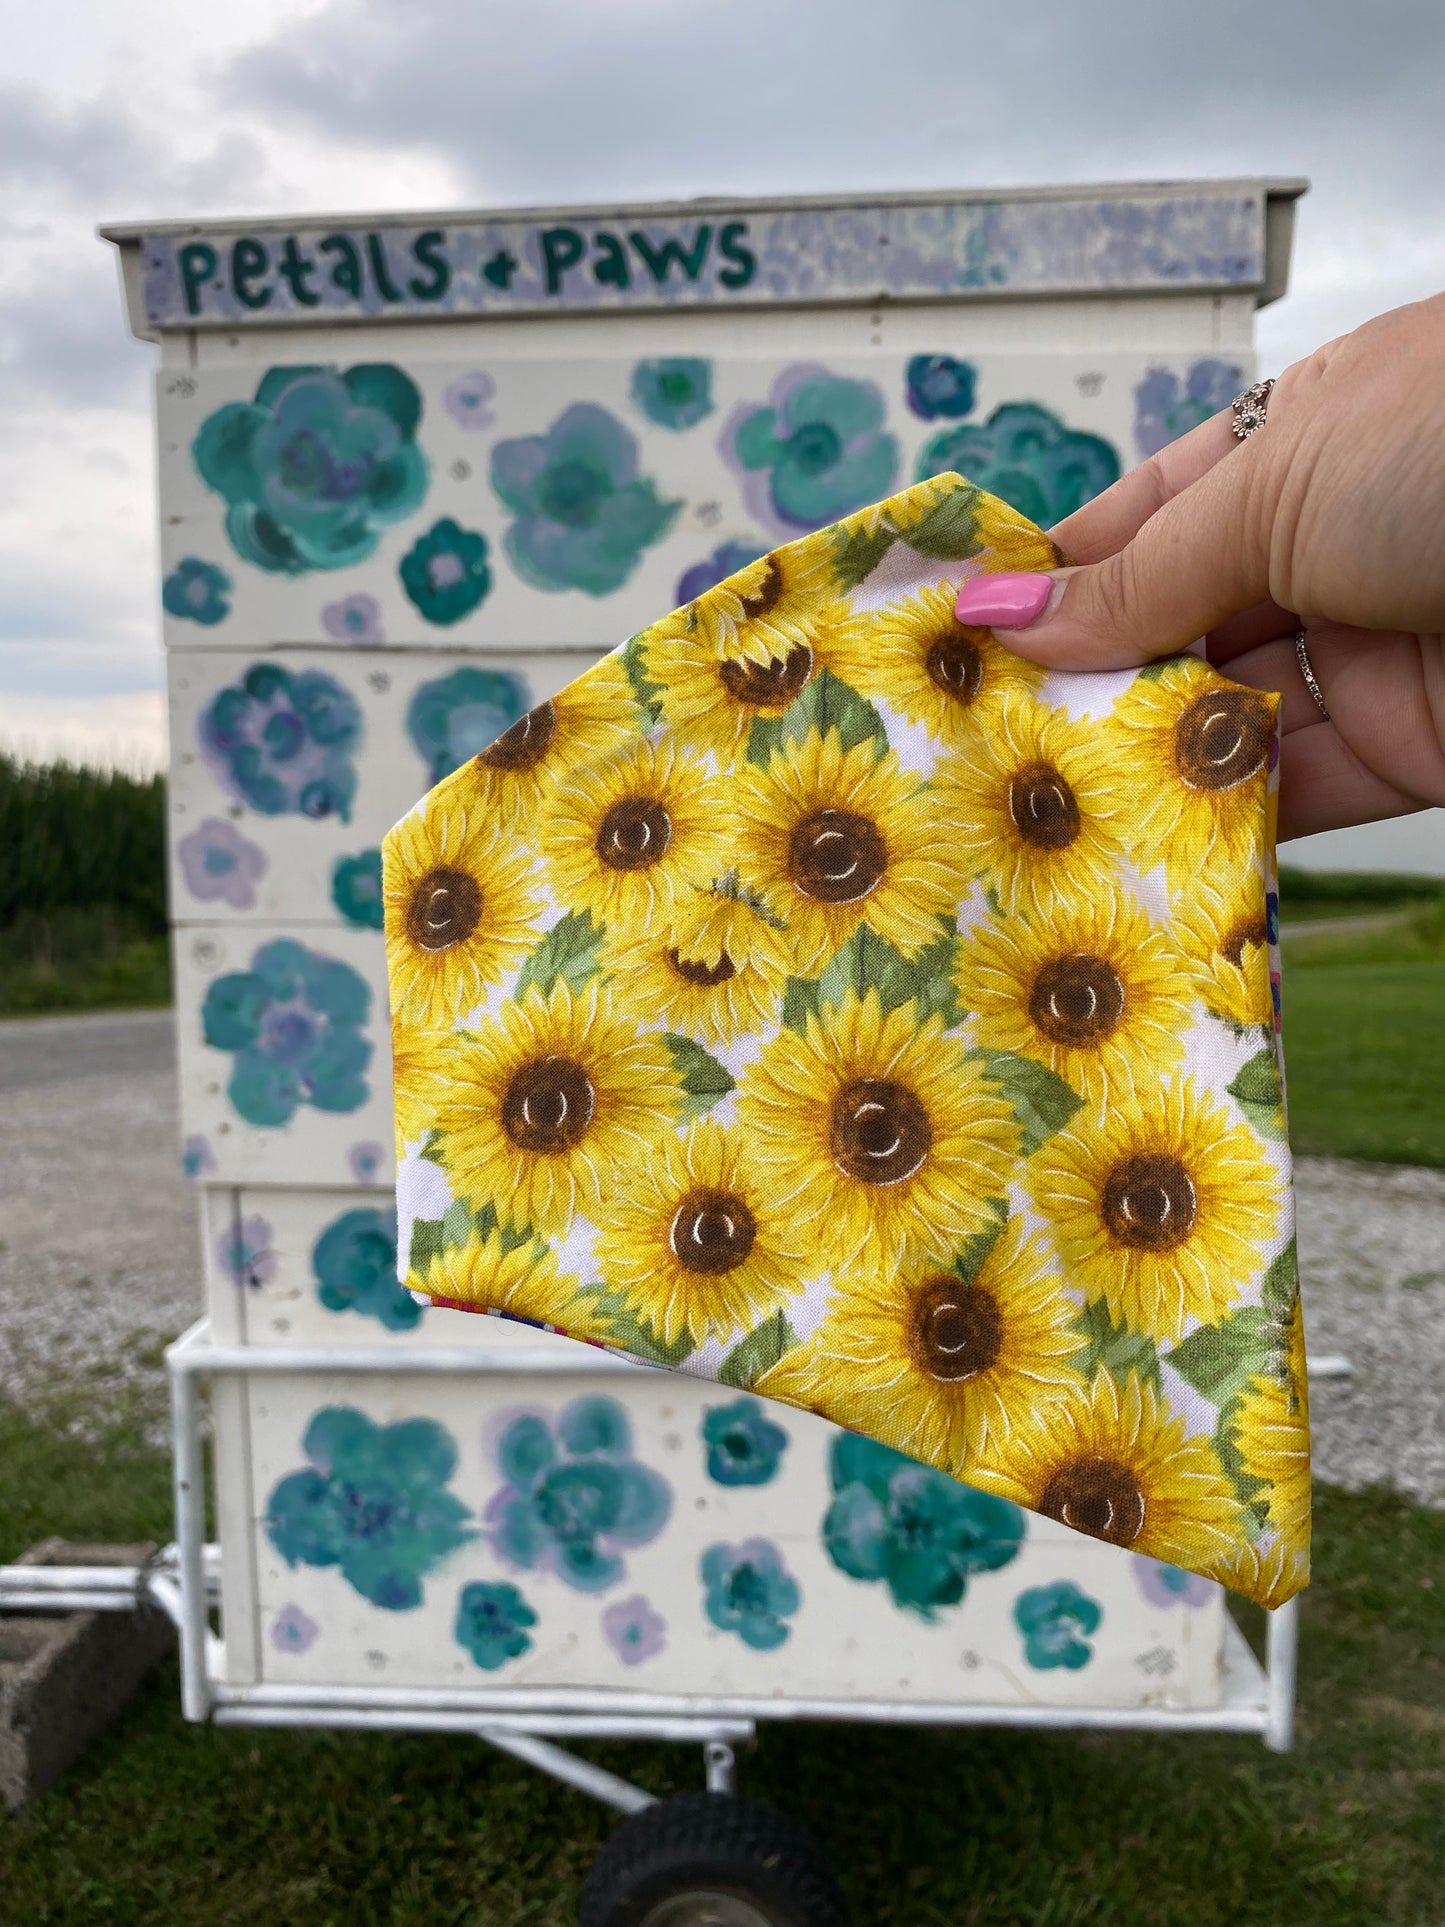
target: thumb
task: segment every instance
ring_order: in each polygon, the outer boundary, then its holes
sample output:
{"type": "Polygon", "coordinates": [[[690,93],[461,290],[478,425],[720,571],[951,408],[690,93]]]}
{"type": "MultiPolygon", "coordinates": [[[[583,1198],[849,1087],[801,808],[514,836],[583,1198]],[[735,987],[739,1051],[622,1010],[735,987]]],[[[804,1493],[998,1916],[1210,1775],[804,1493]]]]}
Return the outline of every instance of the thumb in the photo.
{"type": "Polygon", "coordinates": [[[1256,450],[1245,442],[1153,514],[1123,548],[1096,564],[1063,568],[1050,574],[981,574],[963,583],[955,609],[960,622],[989,627],[1016,654],[1061,670],[1097,670],[1127,667],[1178,651],[1227,619],[1268,597],[1268,523],[1258,507],[1265,478],[1256,450]]]}

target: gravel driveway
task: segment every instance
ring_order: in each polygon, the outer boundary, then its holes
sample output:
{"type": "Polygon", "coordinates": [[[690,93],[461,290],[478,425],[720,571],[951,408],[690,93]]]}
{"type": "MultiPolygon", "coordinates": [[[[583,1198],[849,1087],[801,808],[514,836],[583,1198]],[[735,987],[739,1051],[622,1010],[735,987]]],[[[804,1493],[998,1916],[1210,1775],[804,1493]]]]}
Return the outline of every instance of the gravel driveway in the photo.
{"type": "MultiPolygon", "coordinates": [[[[172,1335],[198,1314],[200,1264],[194,1197],[180,1177],[173,1029],[170,1013],[129,1013],[0,1023],[0,1393],[22,1396],[50,1375],[107,1363],[127,1377],[155,1372],[137,1358],[139,1333],[172,1335]]],[[[1317,1473],[1330,1482],[1352,1487],[1385,1480],[1434,1503],[1445,1503],[1445,1172],[1305,1158],[1296,1168],[1309,1349],[1348,1356],[1355,1368],[1351,1379],[1316,1381],[1312,1393],[1317,1473]]]]}

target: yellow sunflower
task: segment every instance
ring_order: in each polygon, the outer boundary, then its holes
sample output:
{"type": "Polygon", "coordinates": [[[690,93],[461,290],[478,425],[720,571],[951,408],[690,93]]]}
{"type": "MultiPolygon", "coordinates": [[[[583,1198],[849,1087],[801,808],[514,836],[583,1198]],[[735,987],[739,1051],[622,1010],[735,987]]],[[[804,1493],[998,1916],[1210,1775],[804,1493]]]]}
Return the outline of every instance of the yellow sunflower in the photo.
{"type": "Polygon", "coordinates": [[[1067,1398],[1019,1413],[1013,1429],[971,1471],[969,1480],[1033,1511],[1112,1544],[1192,1569],[1207,1571],[1229,1555],[1242,1530],[1238,1504],[1208,1439],[1187,1435],[1184,1416],[1171,1416],[1151,1386],[1132,1373],[1121,1391],[1110,1372],[1100,1371],[1090,1386],[1079,1386],[1067,1398]]]}
{"type": "MultiPolygon", "coordinates": [[[[813,627],[820,610],[834,599],[831,538],[827,532],[794,541],[745,566],[686,605],[678,615],[714,661],[726,658],[738,662],[787,665],[798,647],[811,647],[813,627]]],[[[644,631],[639,641],[647,656],[653,631],[644,631]]],[[[678,618],[670,617],[656,627],[668,631],[678,618]]]]}
{"type": "Polygon", "coordinates": [[[433,797],[412,811],[383,840],[383,891],[392,1014],[414,1028],[444,1028],[476,1008],[490,987],[502,980],[536,938],[541,904],[529,881],[529,860],[501,831],[484,805],[450,796],[433,797]]]}
{"type": "Polygon", "coordinates": [[[446,1084],[445,1064],[453,1046],[454,1032],[419,1032],[393,1019],[391,1041],[394,1115],[399,1158],[407,1144],[423,1141],[435,1124],[436,1104],[446,1084]]]}
{"type": "Polygon", "coordinates": [[[1194,974],[1196,990],[1210,1011],[1238,1026],[1273,1025],[1273,1007],[1269,968],[1266,886],[1263,876],[1252,861],[1231,873],[1204,872],[1193,878],[1181,901],[1174,924],[1194,974]]]}
{"type": "Polygon", "coordinates": [[[953,613],[957,584],[946,583],[926,588],[871,615],[835,625],[828,642],[828,663],[843,682],[871,699],[887,703],[940,740],[956,744],[992,710],[1008,687],[1036,692],[1048,672],[1044,667],[1018,659],[997,642],[990,629],[963,626],[953,613]]]}
{"type": "Polygon", "coordinates": [[[1099,1114],[1084,1115],[1044,1144],[1024,1169],[1034,1203],[1053,1226],[1056,1243],[1074,1284],[1133,1326],[1158,1339],[1176,1340],[1189,1320],[1216,1323],[1261,1269],[1261,1251],[1278,1230],[1282,1182],[1248,1125],[1237,1124],[1191,1078],[1137,1093],[1133,1101],[1099,1114]]]}
{"type": "Polygon", "coordinates": [[[564,1235],[576,1209],[590,1213],[624,1173],[653,1154],[656,1142],[676,1127],[678,1088],[672,1060],[659,1034],[643,1034],[601,1002],[596,984],[576,997],[560,982],[546,1000],[535,988],[521,1004],[509,1004],[483,1034],[458,1039],[445,1093],[437,1104],[436,1125],[444,1136],[442,1151],[454,1193],[477,1205],[491,1201],[543,1235],[564,1235]]]}
{"type": "Polygon", "coordinates": [[[724,1335],[753,1326],[799,1288],[811,1242],[808,1227],[784,1206],[745,1152],[743,1134],[704,1118],[683,1137],[669,1134],[652,1156],[608,1196],[600,1210],[594,1254],[602,1285],[625,1296],[629,1309],[642,1318],[665,1344],[673,1344],[685,1330],[699,1346],[712,1334],[724,1335]]]}
{"type": "Polygon", "coordinates": [[[1307,1381],[1301,1313],[1297,1299],[1291,1315],[1287,1340],[1286,1368],[1282,1376],[1265,1375],[1253,1378],[1235,1405],[1230,1428],[1246,1474],[1263,1482],[1266,1490],[1259,1496],[1268,1503],[1268,1524],[1279,1531],[1289,1549],[1308,1549],[1311,1512],[1311,1479],[1307,1381]]]}
{"type": "Polygon", "coordinates": [[[810,729],[803,742],[773,756],[766,770],[751,767],[738,771],[734,782],[738,862],[742,876],[786,926],[795,972],[803,976],[835,954],[862,922],[903,951],[912,951],[939,936],[938,916],[952,914],[968,888],[967,872],[957,858],[954,834],[916,776],[901,770],[892,751],[876,761],[872,738],[845,752],[836,731],[810,729]]]}
{"type": "Polygon", "coordinates": [[[790,964],[784,937],[761,909],[722,881],[710,889],[689,891],[678,903],[671,917],[634,931],[622,930],[610,939],[604,950],[604,967],[631,1003],[659,1019],[665,1027],[711,1045],[723,1045],[776,1021],[790,964]]]}
{"type": "Polygon", "coordinates": [[[529,1238],[519,1244],[494,1230],[483,1238],[474,1233],[467,1243],[433,1256],[424,1274],[411,1272],[406,1285],[452,1306],[506,1311],[545,1324],[573,1330],[585,1325],[599,1294],[583,1289],[576,1278],[559,1270],[553,1250],[540,1240],[529,1238]]]}
{"type": "Polygon", "coordinates": [[[938,1015],[916,1030],[912,1003],[883,1016],[876,991],[860,1000],[851,990],[825,1026],[809,1016],[805,1038],[784,1030],[743,1074],[737,1102],[738,1123],[779,1199],[815,1221],[815,1237],[830,1264],[897,1264],[910,1241],[952,1244],[990,1222],[988,1201],[1002,1192],[1015,1151],[1018,1131],[1013,1115],[955,1038],[945,1037],[938,1015]]]}
{"type": "Polygon", "coordinates": [[[1108,889],[1121,848],[1120,832],[1132,802],[1132,788],[1120,783],[1116,752],[1098,731],[1011,688],[968,757],[958,757],[936,781],[936,816],[956,849],[996,892],[1004,911],[1048,917],[1057,891],[1088,895],[1108,889]]]}
{"type": "Polygon", "coordinates": [[[985,546],[975,565],[980,573],[1048,571],[1064,565],[1067,559],[1051,538],[1010,505],[982,491],[978,491],[979,499],[975,511],[975,533],[985,546]]]}
{"type": "Polygon", "coordinates": [[[552,888],[570,910],[590,910],[599,922],[639,926],[669,909],[685,884],[708,885],[729,861],[727,789],[668,743],[655,746],[642,735],[619,755],[573,770],[544,819],[542,834],[552,888]]]}
{"type": "Polygon", "coordinates": [[[1168,661],[1161,670],[1136,677],[1115,704],[1111,717],[1130,746],[1129,852],[1143,871],[1165,863],[1171,889],[1188,892],[1205,869],[1238,868],[1259,845],[1265,830],[1268,778],[1279,696],[1229,682],[1199,659],[1187,656],[1168,661]]]}
{"type": "Polygon", "coordinates": [[[601,660],[557,694],[536,706],[455,774],[447,791],[478,805],[506,828],[524,829],[550,801],[575,767],[597,764],[641,730],[642,722],[618,651],[601,660]]]}
{"type": "Polygon", "coordinates": [[[963,1004],[976,1015],[975,1043],[987,1049],[1020,1052],[1040,1060],[1095,1106],[1107,1100],[1114,1111],[1134,1105],[1135,1093],[1178,1065],[1183,1055],[1194,986],[1163,931],[1153,926],[1137,901],[1113,884],[1091,896],[1061,895],[1048,919],[993,919],[972,929],[962,942],[955,977],[963,1004]]]}
{"type": "Polygon", "coordinates": [[[1282,1534],[1276,1533],[1267,1541],[1256,1543],[1241,1539],[1228,1557],[1212,1566],[1211,1574],[1219,1583],[1267,1608],[1274,1608],[1284,1603],[1307,1584],[1309,1579],[1309,1548],[1289,1545],[1282,1534]]]}
{"type": "Polygon", "coordinates": [[[970,1463],[993,1439],[1007,1441],[1021,1414],[1063,1395],[1079,1381],[1066,1362],[1085,1342],[1075,1329],[1076,1309],[1062,1291],[1043,1241],[1026,1235],[1017,1216],[1005,1227],[972,1281],[965,1285],[948,1261],[911,1252],[900,1266],[880,1274],[874,1267],[835,1274],[824,1323],[768,1372],[754,1389],[814,1411],[957,1477],[968,1477],[970,1463]]]}

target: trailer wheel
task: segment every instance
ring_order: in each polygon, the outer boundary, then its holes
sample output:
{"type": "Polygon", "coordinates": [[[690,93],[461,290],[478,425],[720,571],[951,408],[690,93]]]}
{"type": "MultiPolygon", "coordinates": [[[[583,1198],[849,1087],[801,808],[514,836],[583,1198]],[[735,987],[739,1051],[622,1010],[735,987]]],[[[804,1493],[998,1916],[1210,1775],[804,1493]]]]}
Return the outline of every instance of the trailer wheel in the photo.
{"type": "Polygon", "coordinates": [[[662,1801],[627,1819],[612,1835],[594,1862],[584,1886],[579,1909],[579,1927],[849,1927],[846,1905],[827,1861],[802,1828],[773,1808],[725,1793],[688,1793],[662,1801]]]}

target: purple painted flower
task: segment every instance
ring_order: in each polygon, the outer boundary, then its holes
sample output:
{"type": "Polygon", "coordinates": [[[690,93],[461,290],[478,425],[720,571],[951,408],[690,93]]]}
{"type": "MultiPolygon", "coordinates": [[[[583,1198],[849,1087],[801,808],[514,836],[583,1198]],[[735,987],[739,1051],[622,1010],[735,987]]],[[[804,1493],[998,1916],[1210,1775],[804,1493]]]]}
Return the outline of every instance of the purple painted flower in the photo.
{"type": "Polygon", "coordinates": [[[760,541],[740,541],[731,540],[723,543],[706,558],[688,568],[679,579],[676,589],[676,601],[679,606],[688,603],[732,574],[744,568],[767,552],[766,544],[760,541]]]}
{"type": "Polygon", "coordinates": [[[1132,1560],[1135,1577],[1143,1597],[1152,1604],[1162,1607],[1185,1606],[1196,1607],[1207,1603],[1216,1590],[1214,1582],[1173,1565],[1141,1555],[1135,1555],[1132,1560]]]}
{"type": "Polygon", "coordinates": [[[196,1134],[187,1137],[183,1144],[181,1158],[182,1173],[187,1180],[195,1181],[215,1170],[216,1161],[205,1135],[196,1134]]]}
{"type": "Polygon", "coordinates": [[[1208,357],[1194,363],[1182,379],[1169,368],[1152,368],[1134,388],[1136,440],[1141,454],[1149,457],[1226,406],[1245,383],[1241,367],[1208,357]]]}
{"type": "Polygon", "coordinates": [[[277,1260],[272,1244],[272,1227],[260,1215],[236,1220],[222,1231],[215,1244],[215,1254],[222,1272],[238,1286],[257,1288],[266,1283],[276,1274],[277,1260]]]}
{"type": "Polygon", "coordinates": [[[473,370],[459,377],[447,386],[443,395],[443,406],[455,422],[464,429],[473,430],[490,426],[495,418],[489,404],[495,399],[496,388],[493,378],[483,370],[473,370]]]}
{"type": "Polygon", "coordinates": [[[326,605],[321,612],[322,625],[327,635],[338,641],[359,645],[379,645],[385,642],[380,606],[375,597],[360,592],[326,605]]]}
{"type": "Polygon", "coordinates": [[[320,1626],[298,1605],[290,1603],[280,1609],[271,1627],[270,1643],[279,1652],[299,1654],[306,1652],[320,1634],[320,1626]]]}
{"type": "Polygon", "coordinates": [[[347,1162],[352,1175],[359,1184],[372,1183],[388,1161],[389,1155],[387,1147],[378,1141],[368,1140],[355,1143],[347,1153],[347,1162]]]}
{"type": "Polygon", "coordinates": [[[236,910],[252,909],[256,899],[256,884],[269,866],[265,853],[238,832],[231,823],[223,819],[207,818],[176,846],[182,876],[190,893],[200,900],[223,901],[236,910]]]}
{"type": "Polygon", "coordinates": [[[640,1594],[609,1606],[602,1616],[602,1628],[607,1641],[624,1665],[635,1666],[661,1652],[666,1644],[666,1622],[640,1594]]]}

